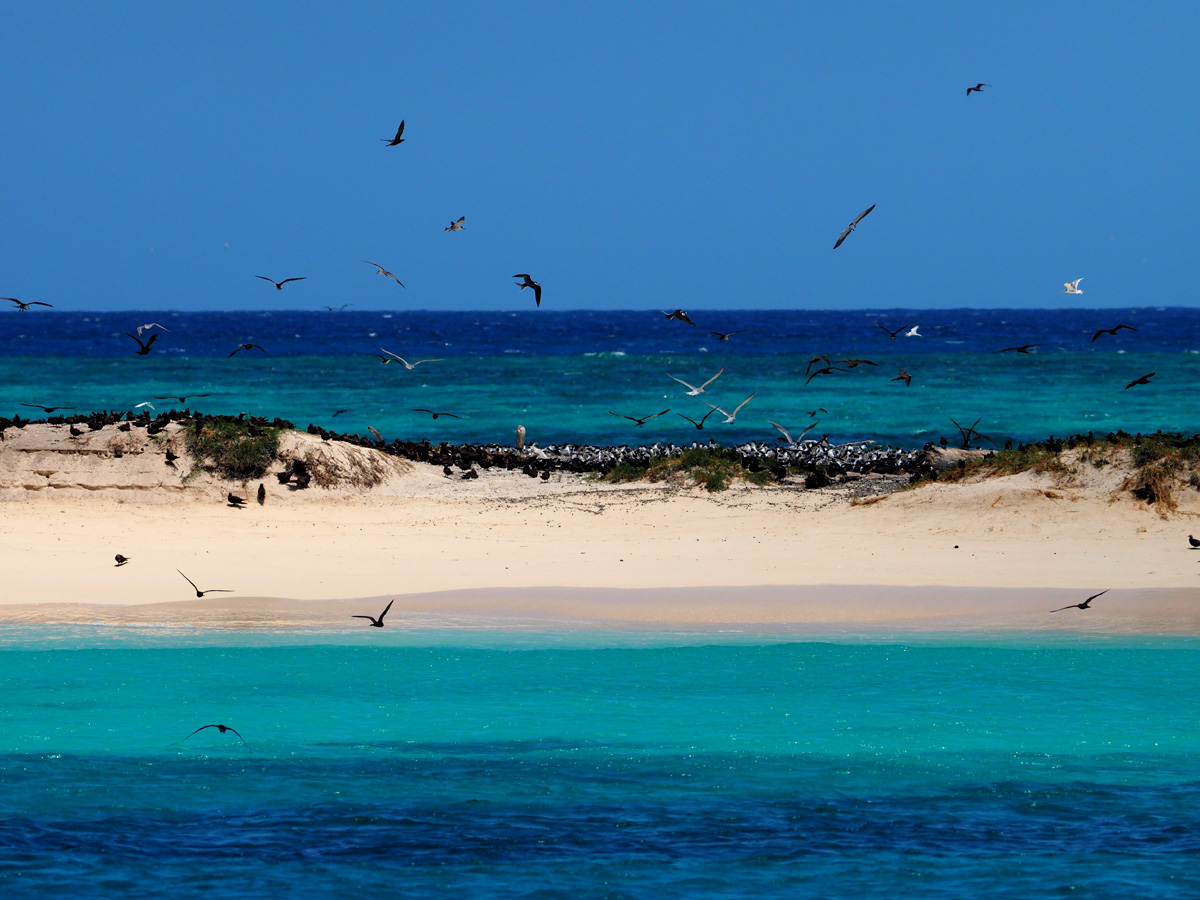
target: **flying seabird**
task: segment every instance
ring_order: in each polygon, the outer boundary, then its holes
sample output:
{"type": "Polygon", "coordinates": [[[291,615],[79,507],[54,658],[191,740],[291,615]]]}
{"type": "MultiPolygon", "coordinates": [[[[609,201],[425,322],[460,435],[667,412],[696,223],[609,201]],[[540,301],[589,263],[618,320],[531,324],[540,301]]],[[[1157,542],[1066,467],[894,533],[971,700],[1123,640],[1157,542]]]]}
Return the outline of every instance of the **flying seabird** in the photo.
{"type": "Polygon", "coordinates": [[[443,361],[445,358],[426,359],[420,360],[410,363],[403,358],[381,347],[380,350],[392,358],[402,363],[407,370],[413,370],[416,366],[426,362],[437,361],[443,361]]]}
{"type": "Polygon", "coordinates": [[[233,589],[209,589],[202,591],[183,573],[177,569],[177,572],[192,586],[196,593],[197,598],[202,598],[206,593],[215,592],[233,592],[233,589]]]}
{"type": "Polygon", "coordinates": [[[152,345],[156,341],[158,334],[152,334],[147,341],[142,341],[140,337],[136,336],[132,333],[126,332],[125,334],[138,343],[139,347],[136,355],[146,355],[150,353],[152,345]]]}
{"type": "Polygon", "coordinates": [[[1082,278],[1082,277],[1070,282],[1064,283],[1065,289],[1061,292],[1072,294],[1081,294],[1084,292],[1077,287],[1082,278]]]}
{"type": "Polygon", "coordinates": [[[806,434],[820,423],[815,421],[809,425],[795,438],[792,437],[789,431],[779,424],[769,420],[769,423],[781,432],[782,436],[779,440],[793,447],[799,444],[806,434]]]}
{"type": "Polygon", "coordinates": [[[909,331],[906,332],[905,337],[912,337],[914,336],[921,337],[925,336],[918,332],[919,324],[914,324],[909,331]]]}
{"type": "Polygon", "coordinates": [[[982,83],[978,83],[976,86],[966,88],[966,94],[968,97],[971,92],[982,92],[982,88],[987,87],[991,87],[991,85],[982,83]]]}
{"type": "Polygon", "coordinates": [[[44,406],[39,404],[21,403],[22,406],[41,409],[47,414],[51,414],[60,409],[74,409],[73,407],[57,406],[44,406]]]}
{"type": "Polygon", "coordinates": [[[443,231],[460,231],[464,229],[465,219],[465,215],[456,221],[452,221],[443,231]]]}
{"type": "Polygon", "coordinates": [[[1138,331],[1136,327],[1120,324],[1110,329],[1101,329],[1096,332],[1090,342],[1095,342],[1101,334],[1106,334],[1116,336],[1117,332],[1123,329],[1127,330],[1138,331]]]}
{"type": "Polygon", "coordinates": [[[1068,609],[1075,608],[1083,610],[1089,609],[1091,601],[1107,592],[1111,589],[1106,589],[1106,590],[1087,598],[1086,600],[1080,603],[1070,605],[1050,611],[1051,612],[1056,612],[1068,609]]]}
{"type": "Polygon", "coordinates": [[[189,398],[207,397],[212,395],[209,391],[204,393],[200,393],[188,395],[176,396],[155,395],[153,399],[176,400],[181,404],[185,403],[189,398]]]}
{"type": "Polygon", "coordinates": [[[370,620],[370,627],[384,628],[384,618],[394,602],[393,598],[387,605],[378,618],[368,615],[352,615],[353,618],[364,618],[370,620]]]}
{"type": "Polygon", "coordinates": [[[835,361],[838,364],[842,364],[846,365],[848,369],[852,369],[860,365],[866,364],[867,365],[878,366],[879,364],[869,360],[859,359],[843,359],[835,361]]]}
{"type": "Polygon", "coordinates": [[[516,283],[522,292],[527,287],[533,289],[535,298],[535,305],[540,308],[541,290],[541,284],[533,280],[529,274],[519,273],[511,277],[524,279],[516,283]]]}
{"type": "Polygon", "coordinates": [[[1150,384],[1149,379],[1153,377],[1156,373],[1152,372],[1129,383],[1125,388],[1127,390],[1136,385],[1146,385],[1150,384]]]}
{"type": "Polygon", "coordinates": [[[1032,344],[1028,345],[1024,345],[1006,348],[996,351],[997,353],[1012,352],[1016,352],[1022,354],[1028,354],[1031,349],[1041,346],[1037,344],[1032,344]]]}
{"type": "Polygon", "coordinates": [[[716,410],[711,408],[710,411],[705,414],[699,422],[683,414],[677,414],[691,423],[699,430],[703,430],[704,424],[708,417],[712,415],[716,410]]]}
{"type": "Polygon", "coordinates": [[[243,350],[258,349],[264,353],[264,355],[269,355],[265,349],[259,345],[251,343],[243,343],[230,353],[227,358],[230,358],[243,350]]]}
{"type": "Polygon", "coordinates": [[[274,285],[276,290],[282,290],[282,286],[287,283],[294,281],[305,280],[307,276],[295,277],[288,278],[278,282],[266,276],[257,275],[259,278],[268,281],[274,285]]]}
{"type": "Polygon", "coordinates": [[[676,309],[670,312],[665,311],[661,311],[668,321],[671,320],[677,320],[695,327],[695,323],[690,319],[686,312],[680,309],[676,309]]]}
{"type": "Polygon", "coordinates": [[[119,567],[123,566],[129,562],[130,558],[126,557],[119,553],[114,557],[116,563],[114,567],[119,567]]]}
{"type": "Polygon", "coordinates": [[[332,413],[332,417],[336,417],[339,415],[349,412],[349,409],[341,408],[332,413]]]}
{"type": "Polygon", "coordinates": [[[867,319],[887,333],[891,339],[895,340],[899,334],[910,328],[920,327],[915,324],[909,324],[893,331],[873,320],[868,315],[867,319]]]}
{"type": "Polygon", "coordinates": [[[403,288],[406,287],[394,274],[378,264],[366,260],[362,260],[366,263],[375,266],[379,272],[376,273],[390,278],[403,288]]]}
{"type": "Polygon", "coordinates": [[[735,421],[737,413],[754,397],[756,392],[752,392],[742,403],[738,405],[732,413],[712,404],[707,404],[714,410],[726,416],[724,424],[729,424],[735,421]]]}
{"type": "Polygon", "coordinates": [[[227,731],[234,733],[248,749],[248,745],[244,740],[240,734],[232,727],[222,724],[211,724],[202,726],[191,733],[178,743],[181,743],[200,731],[209,728],[217,728],[222,735],[227,731]]]}
{"type": "Polygon", "coordinates": [[[819,408],[812,411],[806,411],[806,415],[810,417],[815,419],[818,412],[828,414],[828,410],[823,408],[819,408]]]}
{"type": "Polygon", "coordinates": [[[875,203],[873,205],[858,215],[850,225],[841,233],[834,246],[834,249],[837,249],[851,232],[856,229],[857,224],[875,208],[875,203]]]}
{"type": "Polygon", "coordinates": [[[415,408],[410,411],[421,412],[430,414],[434,420],[438,419],[440,417],[447,417],[461,419],[463,416],[444,412],[434,411],[430,409],[420,408],[415,408]]]}
{"type": "Polygon", "coordinates": [[[847,369],[843,369],[832,366],[826,366],[812,372],[808,377],[804,385],[806,385],[819,375],[828,375],[834,372],[841,372],[848,371],[847,369]]]}
{"type": "Polygon", "coordinates": [[[813,365],[819,361],[823,361],[828,365],[832,365],[832,361],[827,356],[819,355],[810,359],[806,368],[806,376],[811,370],[813,365]]]}
{"type": "Polygon", "coordinates": [[[6,300],[16,303],[16,310],[28,311],[31,306],[39,306],[52,307],[51,304],[39,301],[35,301],[23,302],[16,298],[5,297],[0,299],[6,300]]]}
{"type": "Polygon", "coordinates": [[[910,386],[912,377],[906,370],[902,369],[897,377],[890,380],[893,381],[904,381],[906,386],[910,386]]]}
{"type": "Polygon", "coordinates": [[[650,419],[664,415],[670,411],[669,409],[658,413],[644,417],[639,418],[631,417],[609,411],[609,413],[615,416],[633,421],[636,426],[640,426],[650,419]]]}
{"type": "Polygon", "coordinates": [[[391,146],[396,146],[405,141],[402,136],[405,125],[404,121],[402,120],[394,137],[390,139],[379,139],[391,146]]]}
{"type": "Polygon", "coordinates": [[[672,375],[668,371],[668,376],[679,383],[689,388],[685,395],[690,396],[697,396],[705,392],[705,388],[719,377],[725,371],[723,366],[717,373],[702,384],[701,386],[697,387],[672,375]]]}
{"type": "Polygon", "coordinates": [[[951,421],[955,424],[963,438],[962,450],[970,449],[970,442],[972,433],[976,437],[986,440],[995,445],[995,441],[989,437],[977,431],[976,427],[982,417],[979,417],[969,428],[964,430],[961,425],[951,418],[951,421]]]}
{"type": "Polygon", "coordinates": [[[728,341],[731,335],[742,333],[751,333],[745,329],[740,331],[733,331],[724,333],[716,332],[706,332],[710,335],[717,337],[720,342],[728,341]]]}
{"type": "Polygon", "coordinates": [[[140,337],[143,332],[153,328],[158,328],[165,332],[169,332],[169,330],[160,324],[156,323],[146,323],[135,328],[138,336],[140,337]]]}
{"type": "Polygon", "coordinates": [[[347,303],[340,306],[336,307],[326,305],[325,304],[323,308],[329,311],[341,311],[347,308],[351,304],[347,303]]]}

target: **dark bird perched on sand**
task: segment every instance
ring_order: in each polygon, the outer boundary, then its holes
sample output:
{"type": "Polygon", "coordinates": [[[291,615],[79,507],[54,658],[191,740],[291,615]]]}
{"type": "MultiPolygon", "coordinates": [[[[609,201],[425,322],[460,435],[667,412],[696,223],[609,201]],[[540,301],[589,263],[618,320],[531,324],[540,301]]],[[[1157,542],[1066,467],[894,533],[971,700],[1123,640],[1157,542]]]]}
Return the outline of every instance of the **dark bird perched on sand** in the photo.
{"type": "Polygon", "coordinates": [[[1138,328],[1122,324],[1120,324],[1110,329],[1101,329],[1096,332],[1090,342],[1094,342],[1103,334],[1108,334],[1116,337],[1118,331],[1123,330],[1131,330],[1137,332],[1138,328]]]}
{"type": "Polygon", "coordinates": [[[848,227],[841,233],[834,246],[836,250],[844,241],[849,234],[854,231],[858,223],[875,208],[875,203],[873,205],[858,215],[848,227]]]}
{"type": "Polygon", "coordinates": [[[257,501],[260,506],[264,505],[266,496],[265,487],[261,482],[257,490],[257,501]]]}
{"type": "Polygon", "coordinates": [[[362,618],[370,620],[370,627],[384,628],[384,618],[394,602],[394,599],[387,604],[387,605],[378,618],[368,615],[352,615],[353,618],[362,618]]]}
{"type": "Polygon", "coordinates": [[[177,569],[177,571],[192,587],[195,590],[197,598],[201,598],[206,594],[212,592],[233,592],[233,589],[209,589],[202,591],[183,573],[177,569]]]}
{"type": "Polygon", "coordinates": [[[16,304],[16,309],[22,311],[26,311],[30,310],[31,306],[39,306],[52,307],[52,304],[39,301],[35,301],[23,302],[16,298],[5,297],[0,299],[10,301],[16,304]]]}
{"type": "Polygon", "coordinates": [[[379,139],[389,145],[387,146],[397,146],[405,141],[402,136],[405,125],[404,121],[402,120],[394,137],[390,139],[379,139]]]}
{"type": "Polygon", "coordinates": [[[244,343],[239,345],[236,349],[229,354],[227,358],[231,358],[238,353],[244,350],[258,349],[265,355],[269,355],[265,349],[259,345],[251,343],[244,343]]]}
{"type": "Polygon", "coordinates": [[[1157,372],[1152,372],[1143,376],[1142,376],[1126,385],[1125,390],[1127,390],[1136,385],[1146,385],[1150,384],[1149,379],[1153,377],[1157,372]]]}
{"type": "Polygon", "coordinates": [[[426,413],[430,414],[434,420],[438,419],[440,417],[446,417],[459,419],[463,416],[421,408],[415,408],[410,411],[426,413]]]}
{"type": "Polygon", "coordinates": [[[52,414],[56,411],[61,409],[64,410],[74,409],[73,407],[59,406],[44,406],[39,404],[21,403],[22,406],[41,409],[47,414],[52,414]]]}
{"type": "Polygon", "coordinates": [[[664,415],[670,411],[669,409],[658,413],[644,417],[639,418],[631,417],[609,411],[610,414],[628,420],[635,422],[635,426],[640,426],[650,419],[664,415]]]}
{"type": "Polygon", "coordinates": [[[1031,344],[1029,345],[1025,345],[1006,348],[996,351],[997,353],[1014,352],[1022,354],[1028,354],[1031,349],[1041,346],[1037,344],[1031,344]]]}
{"type": "Polygon", "coordinates": [[[1090,608],[1090,603],[1098,597],[1108,592],[1109,589],[1106,590],[1087,598],[1086,600],[1080,603],[1066,606],[1050,611],[1051,612],[1056,612],[1068,609],[1075,608],[1083,610],[1090,608]]]}
{"type": "Polygon", "coordinates": [[[808,377],[805,383],[806,385],[819,375],[829,375],[835,372],[844,372],[849,370],[843,369],[832,366],[826,366],[812,372],[808,377]]]}
{"type": "Polygon", "coordinates": [[[911,325],[906,325],[894,331],[869,318],[867,319],[887,333],[891,339],[895,340],[900,333],[913,326],[911,325]]]}
{"type": "Polygon", "coordinates": [[[516,283],[522,292],[526,288],[532,288],[535,296],[535,305],[540,308],[540,303],[542,287],[539,283],[533,280],[529,274],[519,273],[511,277],[524,279],[516,283]]]}
{"type": "Polygon", "coordinates": [[[1200,541],[1189,534],[1188,539],[1190,545],[1192,549],[1200,548],[1200,541]]]}
{"type": "Polygon", "coordinates": [[[378,264],[370,261],[362,260],[366,263],[374,266],[378,269],[377,274],[385,276],[391,279],[403,288],[406,287],[395,275],[378,264]]]}
{"type": "Polygon", "coordinates": [[[710,411],[704,415],[699,422],[683,414],[676,414],[688,421],[695,426],[697,430],[703,430],[705,421],[717,410],[715,409],[710,409],[710,411]]]}
{"type": "Polygon", "coordinates": [[[233,494],[231,492],[227,492],[227,505],[234,508],[241,508],[245,506],[246,500],[233,494]]]}
{"type": "Polygon", "coordinates": [[[165,464],[174,467],[175,461],[181,458],[179,455],[175,454],[171,448],[167,446],[165,453],[165,464]]]}
{"type": "Polygon", "coordinates": [[[991,85],[982,83],[978,83],[975,87],[968,87],[966,90],[966,95],[969,97],[970,92],[982,92],[983,87],[991,87],[991,85]]]}
{"type": "Polygon", "coordinates": [[[904,381],[906,387],[911,385],[912,376],[907,371],[902,369],[898,375],[890,381],[904,381]]]}
{"type": "Polygon", "coordinates": [[[130,558],[126,557],[119,553],[114,556],[115,562],[115,567],[120,567],[126,565],[130,560],[130,558]]]}
{"type": "Polygon", "coordinates": [[[136,355],[147,355],[151,352],[151,348],[158,336],[158,333],[151,334],[148,340],[143,342],[140,337],[136,336],[132,333],[126,332],[125,334],[138,343],[139,347],[136,355]]]}
{"type": "Polygon", "coordinates": [[[453,232],[463,230],[465,225],[465,215],[456,221],[452,221],[444,230],[453,232]]]}
{"type": "Polygon", "coordinates": [[[678,320],[694,327],[696,327],[694,322],[690,318],[682,309],[676,309],[670,312],[661,311],[668,321],[671,320],[678,320]]]}
{"type": "Polygon", "coordinates": [[[273,284],[276,290],[282,290],[282,286],[287,283],[294,281],[305,280],[307,276],[293,277],[277,282],[266,276],[257,275],[261,279],[266,280],[273,284]]]}
{"type": "Polygon", "coordinates": [[[179,742],[181,743],[200,731],[209,728],[217,728],[220,733],[223,734],[228,731],[234,733],[248,749],[248,745],[237,731],[231,727],[223,724],[211,724],[202,726],[191,733],[179,742]]]}

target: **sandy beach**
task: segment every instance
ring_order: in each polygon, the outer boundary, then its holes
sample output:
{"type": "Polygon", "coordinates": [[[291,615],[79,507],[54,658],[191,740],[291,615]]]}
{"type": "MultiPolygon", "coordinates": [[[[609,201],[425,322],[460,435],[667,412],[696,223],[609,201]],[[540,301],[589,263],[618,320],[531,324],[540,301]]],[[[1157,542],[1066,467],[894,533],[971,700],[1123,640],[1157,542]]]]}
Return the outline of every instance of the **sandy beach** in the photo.
{"type": "Polygon", "coordinates": [[[0,600],[0,622],[171,623],[347,627],[350,612],[376,612],[396,597],[388,625],[613,628],[737,628],[808,631],[850,630],[1069,629],[1121,632],[1200,633],[1200,554],[1189,551],[1186,535],[1200,506],[1191,490],[1168,518],[1122,489],[1123,471],[1081,469],[1069,480],[1031,473],[873,495],[868,481],[816,490],[740,485],[718,494],[680,483],[609,484],[592,478],[558,474],[546,482],[514,472],[484,470],[476,481],[444,476],[439,466],[409,463],[368,450],[290,434],[288,453],[336,455],[342,482],[297,492],[268,473],[262,506],[253,499],[259,483],[232,484],[164,462],[166,443],[106,429],[72,439],[61,425],[9,430],[0,446],[0,556],[6,576],[0,600]],[[1110,592],[1089,611],[1047,612],[1107,588],[1110,592]],[[230,589],[198,600],[177,569],[201,587],[230,589]],[[251,501],[241,510],[224,504],[230,489],[251,501]],[[359,485],[352,473],[371,470],[380,482],[359,485]],[[116,552],[132,561],[116,568],[116,552]]]}

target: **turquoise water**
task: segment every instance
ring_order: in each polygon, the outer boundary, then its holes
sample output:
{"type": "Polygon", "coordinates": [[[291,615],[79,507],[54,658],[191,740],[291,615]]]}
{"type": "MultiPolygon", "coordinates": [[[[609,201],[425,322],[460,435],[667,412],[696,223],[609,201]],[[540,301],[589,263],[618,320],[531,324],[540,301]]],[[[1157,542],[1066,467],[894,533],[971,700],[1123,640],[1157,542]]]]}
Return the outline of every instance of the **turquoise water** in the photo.
{"type": "Polygon", "coordinates": [[[922,897],[1193,897],[1200,893],[1200,664],[1200,639],[906,636],[809,641],[748,636],[507,634],[496,632],[226,632],[177,629],[44,628],[0,630],[0,896],[76,896],[371,897],[807,897],[911,895],[922,897]],[[231,724],[250,746],[210,728],[180,743],[197,726],[231,724]]]}

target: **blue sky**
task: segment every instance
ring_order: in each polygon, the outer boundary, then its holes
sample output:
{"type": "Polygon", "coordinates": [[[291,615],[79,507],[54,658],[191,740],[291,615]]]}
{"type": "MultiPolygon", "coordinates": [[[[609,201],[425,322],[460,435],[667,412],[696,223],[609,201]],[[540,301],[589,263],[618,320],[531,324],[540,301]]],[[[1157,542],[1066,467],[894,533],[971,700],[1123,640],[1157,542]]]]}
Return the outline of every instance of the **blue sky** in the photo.
{"type": "Polygon", "coordinates": [[[0,120],[5,125],[0,173],[0,295],[50,302],[64,310],[309,308],[350,303],[354,309],[523,309],[533,302],[508,276],[527,271],[543,284],[547,309],[647,308],[1118,307],[1196,304],[1198,163],[1199,5],[1095,3],[758,4],[676,3],[107,3],[7,3],[0,7],[0,120]],[[873,203],[878,207],[836,252],[832,243],[854,216],[873,203]],[[376,260],[401,277],[407,291],[380,277],[361,260],[376,260]],[[277,293],[256,275],[308,277],[277,293]],[[1080,277],[1084,297],[1062,295],[1062,283],[1080,277]],[[406,143],[384,145],[404,118],[406,143]],[[464,214],[466,231],[446,234],[442,228],[464,214]],[[967,98],[965,88],[982,80],[993,87],[967,98]]]}

